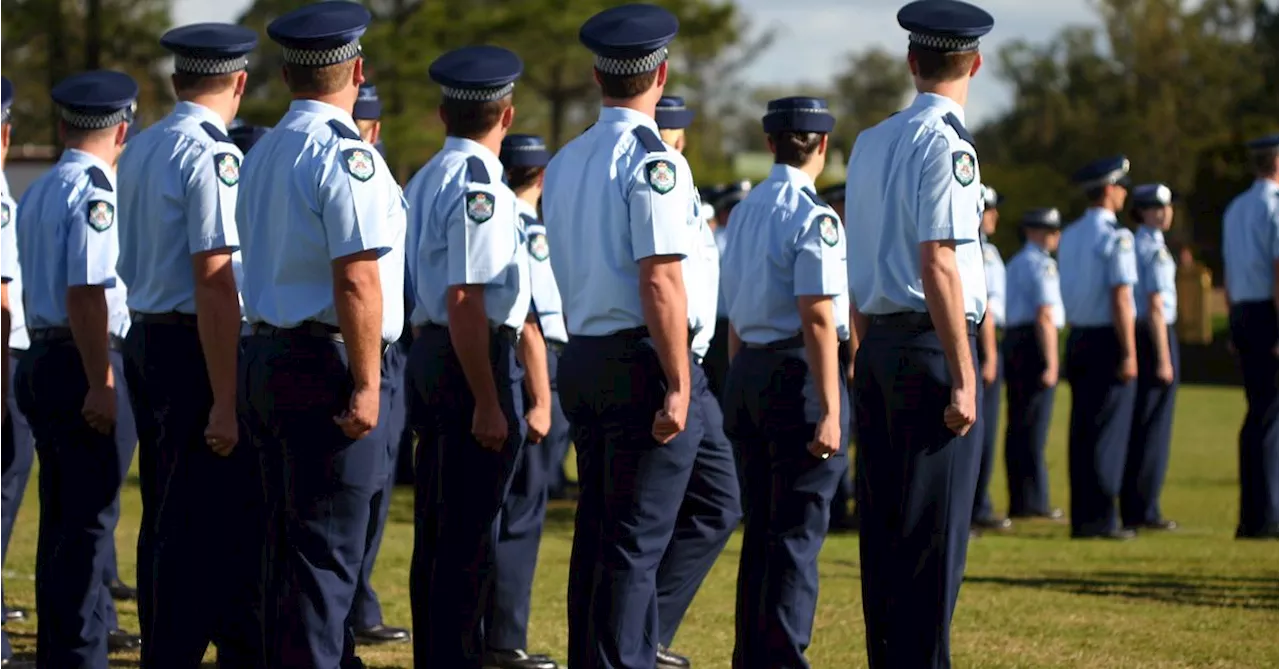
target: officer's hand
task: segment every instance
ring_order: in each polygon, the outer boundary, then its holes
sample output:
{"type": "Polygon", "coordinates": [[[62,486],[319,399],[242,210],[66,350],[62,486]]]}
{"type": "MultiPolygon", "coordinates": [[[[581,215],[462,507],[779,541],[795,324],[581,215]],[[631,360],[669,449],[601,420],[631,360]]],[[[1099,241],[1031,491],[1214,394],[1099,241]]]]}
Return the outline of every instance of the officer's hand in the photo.
{"type": "Polygon", "coordinates": [[[855,369],[855,363],[851,359],[845,370],[845,379],[847,383],[852,383],[854,379],[855,369]]]}
{"type": "Polygon", "coordinates": [[[1045,369],[1042,373],[1040,379],[1041,386],[1046,389],[1055,387],[1057,385],[1059,378],[1057,369],[1045,369]]]}
{"type": "Polygon", "coordinates": [[[477,404],[473,414],[472,434],[484,449],[500,452],[508,439],[508,425],[507,420],[500,406],[495,403],[492,407],[487,407],[477,404]]]}
{"type": "Polygon", "coordinates": [[[358,388],[352,392],[349,402],[349,409],[343,414],[334,418],[335,423],[340,426],[345,435],[352,439],[360,439],[366,436],[377,426],[380,408],[380,389],[376,386],[369,388],[358,388]]]}
{"type": "Polygon", "coordinates": [[[966,389],[953,388],[951,394],[951,402],[944,412],[944,422],[946,426],[959,436],[965,436],[977,420],[976,405],[976,390],[971,387],[966,389]]]}
{"type": "Polygon", "coordinates": [[[532,406],[526,414],[526,421],[528,428],[528,432],[527,436],[530,443],[537,444],[543,440],[549,432],[551,423],[551,413],[549,407],[541,406],[532,406]]]}
{"type": "Polygon", "coordinates": [[[814,437],[808,446],[809,452],[814,456],[825,460],[839,452],[842,431],[838,415],[829,415],[823,417],[815,427],[814,437]]]}
{"type": "Polygon", "coordinates": [[[1128,355],[1122,361],[1118,373],[1119,380],[1126,383],[1134,380],[1137,376],[1137,363],[1136,356],[1128,355]]]}
{"type": "Polygon", "coordinates": [[[1159,365],[1156,371],[1156,378],[1164,385],[1172,385],[1174,378],[1174,371],[1171,363],[1164,363],[1166,364],[1159,365]]]}
{"type": "Polygon", "coordinates": [[[82,415],[91,428],[103,434],[108,434],[113,430],[116,419],[116,394],[113,386],[101,386],[99,387],[91,387],[86,394],[82,410],[82,415]]]}
{"type": "Polygon", "coordinates": [[[687,392],[669,391],[666,395],[663,408],[655,414],[652,430],[652,435],[655,440],[663,444],[668,443],[684,430],[686,426],[689,403],[689,396],[687,392]]]}
{"type": "Polygon", "coordinates": [[[996,381],[998,369],[997,361],[994,359],[990,359],[983,362],[981,366],[981,375],[984,386],[989,386],[996,381]]]}
{"type": "Polygon", "coordinates": [[[228,407],[215,403],[211,409],[205,434],[206,442],[213,452],[220,456],[228,456],[238,443],[238,427],[235,406],[228,407]]]}

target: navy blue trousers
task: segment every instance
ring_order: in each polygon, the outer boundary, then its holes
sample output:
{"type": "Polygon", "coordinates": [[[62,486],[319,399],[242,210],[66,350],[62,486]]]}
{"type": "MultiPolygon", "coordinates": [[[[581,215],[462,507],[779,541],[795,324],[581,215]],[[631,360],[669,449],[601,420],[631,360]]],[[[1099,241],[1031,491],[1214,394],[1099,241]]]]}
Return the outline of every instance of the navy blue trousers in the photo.
{"type": "Polygon", "coordinates": [[[1087,537],[1103,535],[1119,529],[1116,502],[1121,490],[1134,409],[1136,382],[1120,382],[1116,375],[1124,355],[1112,326],[1087,328],[1073,328],[1068,337],[1066,357],[1066,376],[1072,387],[1071,419],[1068,450],[1070,488],[1070,515],[1073,537],[1087,537]]]}
{"type": "Polygon", "coordinates": [[[655,667],[659,636],[657,573],[673,534],[703,434],[700,406],[691,401],[685,430],[664,446],[651,438],[653,419],[664,403],[667,384],[652,343],[639,329],[602,337],[571,336],[561,361],[557,382],[577,453],[581,494],[577,509],[568,588],[569,666],[586,669],[641,669],[655,667]]]}
{"type": "Polygon", "coordinates": [[[677,631],[696,594],[742,517],[737,467],[733,449],[723,429],[724,419],[718,399],[710,390],[707,376],[697,364],[691,366],[692,394],[691,404],[696,403],[701,414],[703,431],[684,498],[681,504],[670,542],[659,565],[656,582],[659,625],[659,643],[670,648],[677,631]]]}
{"type": "Polygon", "coordinates": [[[407,420],[406,375],[408,352],[408,343],[396,342],[388,348],[382,360],[382,385],[388,408],[387,414],[380,416],[379,423],[385,423],[383,434],[386,462],[383,472],[384,478],[380,488],[371,501],[370,516],[365,557],[360,573],[351,618],[351,625],[354,630],[368,629],[383,624],[382,609],[376,592],[371,585],[371,577],[383,537],[395,485],[400,450],[407,420]]]}
{"type": "MultiPolygon", "coordinates": [[[[803,349],[777,350],[744,347],[733,359],[725,389],[725,429],[741,453],[746,484],[744,534],[738,573],[733,661],[735,669],[808,668],[804,654],[810,643],[819,587],[818,556],[827,532],[831,501],[841,477],[847,475],[847,447],[825,461],[808,452],[820,414],[817,392],[803,349]]],[[[841,383],[841,413],[845,414],[849,399],[841,383]]]]}
{"type": "Polygon", "coordinates": [[[1007,390],[1008,411],[1005,442],[1005,464],[1010,498],[1009,515],[1013,517],[1043,516],[1051,513],[1049,479],[1045,457],[1045,448],[1051,421],[1056,387],[1044,387],[1040,381],[1047,362],[1037,340],[1034,326],[1019,326],[1006,331],[1002,347],[1004,355],[1004,377],[1007,390]]]}
{"type": "Polygon", "coordinates": [[[32,429],[40,459],[39,486],[41,509],[36,564],[36,607],[41,616],[37,632],[37,666],[72,669],[107,668],[107,632],[114,627],[114,609],[106,583],[114,526],[111,510],[118,502],[118,494],[128,462],[123,461],[113,433],[104,435],[90,428],[81,413],[88,385],[78,350],[71,339],[34,343],[18,365],[13,392],[32,429]]]}
{"type": "MultiPolygon", "coordinates": [[[[110,353],[110,360],[116,385],[117,407],[117,419],[115,431],[115,441],[121,465],[121,482],[126,477],[138,442],[136,422],[129,399],[129,391],[122,352],[113,348],[110,353]]],[[[114,535],[120,516],[121,504],[118,492],[109,510],[108,520],[113,539],[109,545],[105,563],[106,567],[102,576],[104,585],[109,587],[120,580],[118,565],[118,559],[114,535]]],[[[108,597],[103,605],[102,614],[111,630],[119,627],[114,601],[108,597]]]]}
{"type": "Polygon", "coordinates": [[[244,434],[229,457],[215,455],[204,438],[213,397],[198,330],[192,325],[135,323],[124,345],[125,374],[138,427],[143,514],[138,541],[139,615],[143,642],[142,666],[160,669],[198,667],[210,642],[217,645],[220,666],[249,668],[266,665],[261,636],[261,599],[257,577],[265,529],[260,460],[253,443],[244,434]]]}
{"type": "Polygon", "coordinates": [[[383,416],[388,413],[386,393],[382,395],[378,428],[361,440],[351,440],[333,420],[348,409],[353,386],[344,345],[327,339],[300,334],[278,333],[272,335],[256,334],[245,339],[242,355],[241,416],[261,459],[268,512],[262,580],[265,597],[265,644],[268,666],[310,669],[360,667],[348,621],[365,555],[372,499],[381,488],[386,464],[383,416]]]}
{"type": "Polygon", "coordinates": [[[1239,436],[1239,459],[1241,492],[1238,536],[1264,535],[1275,532],[1278,520],[1278,494],[1280,490],[1280,456],[1278,452],[1277,429],[1278,382],[1276,373],[1277,363],[1277,311],[1272,301],[1233,304],[1230,313],[1230,324],[1233,341],[1241,364],[1248,408],[1239,436]]]}
{"type": "MultiPolygon", "coordinates": [[[[841,524],[847,524],[850,514],[850,504],[855,497],[854,490],[855,457],[849,455],[845,457],[846,470],[839,480],[831,503],[830,521],[832,525],[841,524]]],[[[842,417],[842,444],[848,446],[853,438],[853,424],[852,406],[850,402],[848,409],[842,417]]],[[[842,379],[850,361],[850,349],[849,342],[840,342],[839,357],[842,379]]],[[[846,386],[846,392],[852,392],[852,388],[847,384],[841,384],[846,386]]]]}
{"type": "Polygon", "coordinates": [[[1120,497],[1120,509],[1122,524],[1127,527],[1156,522],[1163,519],[1159,501],[1170,457],[1175,398],[1179,382],[1181,365],[1178,340],[1173,325],[1166,326],[1174,377],[1173,383],[1167,386],[1156,378],[1157,363],[1152,332],[1146,323],[1138,323],[1136,330],[1136,348],[1138,359],[1138,377],[1136,382],[1134,412],[1120,497]]]}
{"type": "MultiPolygon", "coordinates": [[[[981,420],[962,438],[944,426],[943,417],[950,400],[952,381],[939,338],[931,328],[872,324],[857,354],[854,401],[864,472],[860,487],[862,590],[870,669],[945,669],[950,667],[950,627],[964,572],[971,516],[981,458],[981,420]]],[[[975,337],[969,336],[971,354],[976,361],[975,337]]],[[[982,395],[978,393],[978,413],[982,415],[982,395]]]]}
{"type": "Polygon", "coordinates": [[[524,372],[517,359],[513,337],[494,332],[490,337],[489,357],[501,407],[508,421],[508,441],[498,453],[481,447],[471,433],[475,402],[446,328],[427,325],[413,344],[408,362],[419,409],[414,414],[424,422],[415,428],[427,439],[420,441],[415,478],[415,535],[410,580],[415,668],[424,669],[439,667],[479,669],[487,643],[484,619],[495,581],[494,560],[498,518],[523,448],[524,435],[522,383],[524,372]]]}
{"type": "MultiPolygon", "coordinates": [[[[983,400],[982,427],[982,454],[972,516],[972,522],[992,519],[995,515],[989,488],[991,476],[997,455],[996,450],[1003,385],[1004,361],[997,348],[997,373],[994,381],[990,384],[983,384],[982,389],[983,400]]],[[[982,350],[979,346],[980,358],[982,350]]]]}
{"type": "Polygon", "coordinates": [[[532,590],[539,548],[544,525],[549,483],[554,470],[562,461],[569,442],[569,426],[563,413],[555,381],[560,356],[554,348],[548,348],[547,358],[552,387],[551,430],[540,444],[525,443],[515,467],[510,489],[499,516],[494,561],[495,580],[485,621],[488,648],[498,650],[526,649],[532,590]],[[559,462],[548,455],[555,452],[561,453],[559,462]]]}
{"type": "MultiPolygon", "coordinates": [[[[15,402],[13,380],[21,355],[25,355],[26,351],[14,351],[10,357],[9,376],[10,390],[4,398],[7,414],[3,421],[3,477],[0,489],[0,516],[3,524],[0,530],[3,546],[0,550],[0,566],[7,556],[9,543],[35,458],[35,446],[30,424],[15,402]]],[[[7,635],[0,628],[0,658],[8,659],[13,655],[7,635]]]]}

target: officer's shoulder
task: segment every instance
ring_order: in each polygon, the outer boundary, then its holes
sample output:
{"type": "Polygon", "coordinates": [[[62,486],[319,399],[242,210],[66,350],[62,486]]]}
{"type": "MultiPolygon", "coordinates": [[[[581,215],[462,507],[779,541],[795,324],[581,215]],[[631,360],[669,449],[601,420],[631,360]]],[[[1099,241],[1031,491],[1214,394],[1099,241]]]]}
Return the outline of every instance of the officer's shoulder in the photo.
{"type": "Polygon", "coordinates": [[[332,119],[324,123],[328,130],[316,133],[312,136],[322,147],[322,153],[327,161],[331,156],[338,161],[353,181],[365,184],[388,169],[377,150],[370,144],[364,141],[357,132],[339,120],[332,119]]]}
{"type": "Polygon", "coordinates": [[[1053,258],[1045,257],[1040,261],[1038,269],[1040,276],[1046,279],[1050,279],[1057,278],[1058,274],[1058,264],[1053,258]]]}
{"type": "Polygon", "coordinates": [[[1113,230],[1110,234],[1106,235],[1103,245],[1107,253],[1118,252],[1133,252],[1135,247],[1134,235],[1131,231],[1124,227],[1120,227],[1113,230]]]}

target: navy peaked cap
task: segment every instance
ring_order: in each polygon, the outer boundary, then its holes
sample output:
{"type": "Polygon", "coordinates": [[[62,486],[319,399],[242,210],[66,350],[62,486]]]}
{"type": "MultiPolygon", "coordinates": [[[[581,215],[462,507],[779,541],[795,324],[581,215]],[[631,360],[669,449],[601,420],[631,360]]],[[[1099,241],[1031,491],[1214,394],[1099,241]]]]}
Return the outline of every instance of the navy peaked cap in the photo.
{"type": "Polygon", "coordinates": [[[364,33],[372,18],[369,10],[359,4],[342,0],[331,0],[303,6],[277,18],[268,25],[267,31],[270,38],[282,45],[285,63],[313,67],[323,67],[349,61],[361,55],[359,39],[364,33]]]}
{"type": "Polygon", "coordinates": [[[1128,175],[1130,168],[1130,162],[1124,155],[1118,155],[1093,161],[1075,172],[1071,180],[1081,188],[1086,190],[1100,186],[1117,184],[1127,186],[1129,182],[1128,175]]]}
{"type": "Polygon", "coordinates": [[[672,13],[658,6],[645,4],[626,4],[601,11],[586,21],[579,31],[579,40],[596,55],[595,68],[604,73],[623,76],[641,74],[656,69],[666,60],[667,46],[676,36],[680,22],[672,13]]]}
{"type": "Polygon", "coordinates": [[[656,108],[655,119],[659,128],[664,130],[671,129],[682,129],[690,126],[694,117],[694,112],[686,107],[684,98],[676,96],[663,96],[659,101],[656,108]]]}
{"type": "Polygon", "coordinates": [[[1177,198],[1176,194],[1165,184],[1145,184],[1135,187],[1130,197],[1130,202],[1134,208],[1150,208],[1167,206],[1173,203],[1177,198]]]}
{"type": "Polygon", "coordinates": [[[361,120],[376,120],[380,118],[382,111],[382,105],[377,93],[375,85],[368,83],[360,85],[357,98],[354,104],[352,119],[361,120]]]}
{"type": "Polygon", "coordinates": [[[429,76],[442,87],[444,97],[468,101],[485,102],[497,100],[510,95],[517,80],[523,72],[523,63],[515,53],[505,48],[485,45],[464,47],[445,53],[434,61],[429,68],[429,76]]]}
{"type": "Polygon", "coordinates": [[[818,192],[819,197],[825,201],[829,202],[843,202],[846,198],[846,182],[831,185],[824,188],[818,192]]]}
{"type": "Polygon", "coordinates": [[[770,134],[780,132],[806,132],[829,133],[834,129],[835,119],[830,113],[825,99],[814,97],[789,97],[769,101],[767,111],[762,120],[765,133],[770,134]]]}
{"type": "Polygon", "coordinates": [[[1055,208],[1038,208],[1029,210],[1024,213],[1020,222],[1023,227],[1029,228],[1052,229],[1060,229],[1061,225],[1061,219],[1059,211],[1055,208]]]}
{"type": "Polygon", "coordinates": [[[726,211],[734,205],[743,200],[749,193],[752,187],[750,181],[742,180],[744,181],[735,182],[722,187],[715,194],[715,199],[711,204],[715,207],[717,211],[726,211]]]}
{"type": "Polygon", "coordinates": [[[242,153],[247,153],[270,129],[269,127],[257,126],[242,123],[230,129],[228,133],[232,140],[240,149],[242,153]]]}
{"type": "Polygon", "coordinates": [[[248,64],[246,56],[257,46],[258,38],[256,33],[242,26],[220,23],[199,23],[171,29],[160,38],[161,45],[175,55],[175,71],[202,75],[218,75],[231,73],[246,69],[248,64]]]}
{"type": "Polygon", "coordinates": [[[897,17],[900,26],[909,32],[909,42],[913,46],[944,53],[975,51],[979,46],[979,39],[991,31],[994,26],[994,20],[988,12],[974,5],[958,0],[917,0],[906,5],[899,10],[897,17]]]}
{"type": "Polygon", "coordinates": [[[528,134],[509,134],[502,141],[499,158],[505,168],[528,167],[542,167],[548,164],[551,156],[542,137],[528,134]]]}
{"type": "Polygon", "coordinates": [[[1280,136],[1274,134],[1269,135],[1253,139],[1246,143],[1247,148],[1253,152],[1257,152],[1276,151],[1280,144],[1280,136]]]}
{"type": "Polygon", "coordinates": [[[128,74],[110,70],[96,70],[73,75],[64,79],[54,86],[50,93],[53,100],[60,108],[62,120],[73,127],[84,129],[102,129],[132,120],[138,89],[136,82],[128,74]]]}
{"type": "Polygon", "coordinates": [[[1004,200],[1004,196],[1000,194],[993,188],[989,186],[983,186],[983,198],[984,210],[998,207],[1004,200]]]}

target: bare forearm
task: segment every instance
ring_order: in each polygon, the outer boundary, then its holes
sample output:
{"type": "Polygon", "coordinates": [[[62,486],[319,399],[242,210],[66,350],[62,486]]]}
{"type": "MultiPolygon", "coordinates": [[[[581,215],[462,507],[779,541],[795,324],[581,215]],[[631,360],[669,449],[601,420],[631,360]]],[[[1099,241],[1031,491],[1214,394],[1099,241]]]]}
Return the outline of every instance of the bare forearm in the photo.
{"type": "Polygon", "coordinates": [[[1148,324],[1156,356],[1157,363],[1163,366],[1171,363],[1170,348],[1163,303],[1157,294],[1153,300],[1148,313],[1148,324]]]}
{"type": "Polygon", "coordinates": [[[856,353],[861,341],[865,338],[869,325],[869,319],[859,311],[851,296],[850,303],[850,321],[852,326],[850,340],[852,353],[856,353]]]}
{"type": "Polygon", "coordinates": [[[109,358],[108,312],[104,286],[76,286],[68,289],[66,300],[69,324],[90,388],[100,388],[115,385],[109,358]]]}
{"type": "Polygon", "coordinates": [[[670,391],[687,391],[690,387],[690,375],[688,349],[688,314],[687,299],[678,265],[675,272],[654,273],[647,281],[642,279],[640,287],[640,295],[644,316],[670,391]]]}
{"type": "Polygon", "coordinates": [[[729,329],[727,345],[727,357],[729,362],[732,362],[742,347],[742,342],[734,328],[730,327],[729,329]]]}
{"type": "Polygon", "coordinates": [[[489,356],[491,336],[481,290],[474,295],[460,299],[451,299],[449,303],[449,333],[452,346],[462,368],[475,402],[479,405],[497,406],[499,402],[489,356]]]}
{"type": "MultiPolygon", "coordinates": [[[[230,281],[213,279],[197,282],[195,293],[198,331],[214,402],[226,406],[234,406],[236,398],[237,362],[241,326],[238,296],[233,277],[230,281]]],[[[229,264],[225,271],[230,274],[229,264]]]]}
{"type": "Polygon", "coordinates": [[[982,348],[984,360],[995,360],[997,355],[995,323],[993,318],[987,317],[983,322],[979,334],[979,342],[982,348]]]}
{"type": "Polygon", "coordinates": [[[350,370],[356,389],[378,388],[381,380],[382,325],[383,311],[381,285],[375,262],[372,271],[353,272],[341,280],[335,277],[334,288],[334,302],[340,329],[345,342],[350,370]]]}
{"type": "Polygon", "coordinates": [[[1037,340],[1045,361],[1046,370],[1056,372],[1059,364],[1058,345],[1058,329],[1054,324],[1048,308],[1043,308],[1037,319],[1036,328],[1037,340]]]}
{"type": "Polygon", "coordinates": [[[927,309],[936,332],[940,340],[948,366],[953,386],[957,388],[969,388],[975,385],[975,370],[970,350],[963,301],[963,289],[952,252],[941,258],[935,255],[932,262],[926,263],[922,268],[922,277],[927,309]]]}
{"type": "Polygon", "coordinates": [[[808,304],[802,304],[801,311],[802,332],[810,371],[814,377],[819,396],[820,405],[824,416],[838,415],[840,411],[839,390],[841,375],[838,351],[839,344],[831,304],[831,300],[828,298],[808,304]]]}
{"type": "Polygon", "coordinates": [[[518,350],[519,356],[525,369],[525,388],[531,399],[532,407],[549,407],[551,403],[551,394],[546,345],[542,332],[535,321],[525,321],[518,350]]]}
{"type": "Polygon", "coordinates": [[[1132,299],[1132,288],[1128,286],[1120,286],[1113,289],[1112,306],[1113,324],[1120,344],[1125,357],[1131,357],[1135,355],[1135,334],[1134,330],[1135,318],[1135,312],[1132,299]]]}

